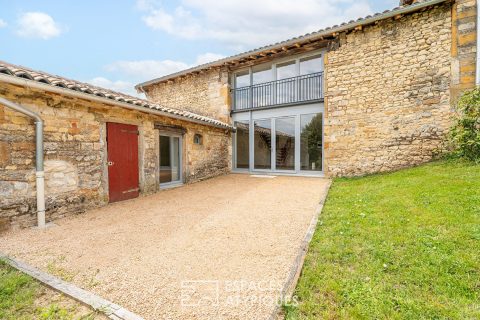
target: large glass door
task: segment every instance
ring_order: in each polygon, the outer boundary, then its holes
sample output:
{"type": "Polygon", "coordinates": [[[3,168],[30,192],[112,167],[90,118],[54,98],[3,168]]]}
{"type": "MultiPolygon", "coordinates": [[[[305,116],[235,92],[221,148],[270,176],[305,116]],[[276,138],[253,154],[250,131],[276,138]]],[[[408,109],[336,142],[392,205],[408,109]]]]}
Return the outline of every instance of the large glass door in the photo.
{"type": "Polygon", "coordinates": [[[280,118],[274,118],[275,124],[274,126],[275,130],[275,168],[277,171],[288,170],[295,170],[295,117],[284,117],[280,118]]]}
{"type": "Polygon", "coordinates": [[[182,182],[181,159],[181,136],[167,135],[160,135],[159,143],[160,157],[159,155],[160,163],[160,185],[176,184],[182,182]]]}
{"type": "Polygon", "coordinates": [[[249,169],[250,165],[250,150],[249,152],[250,146],[250,136],[249,132],[250,128],[248,120],[236,121],[234,124],[236,128],[235,143],[235,169],[249,169]]]}
{"type": "Polygon", "coordinates": [[[272,148],[272,138],[271,123],[271,119],[267,119],[265,120],[255,120],[254,123],[254,169],[259,170],[271,170],[272,148]]]}
{"type": "Polygon", "coordinates": [[[322,113],[317,113],[315,114],[304,114],[300,115],[301,132],[300,143],[300,162],[302,171],[322,171],[323,138],[323,118],[322,113]]]}
{"type": "Polygon", "coordinates": [[[309,107],[301,107],[282,110],[266,110],[254,113],[242,114],[233,119],[236,130],[234,141],[234,169],[240,171],[280,173],[314,175],[321,174],[323,170],[323,106],[319,107],[314,105],[309,107]]]}

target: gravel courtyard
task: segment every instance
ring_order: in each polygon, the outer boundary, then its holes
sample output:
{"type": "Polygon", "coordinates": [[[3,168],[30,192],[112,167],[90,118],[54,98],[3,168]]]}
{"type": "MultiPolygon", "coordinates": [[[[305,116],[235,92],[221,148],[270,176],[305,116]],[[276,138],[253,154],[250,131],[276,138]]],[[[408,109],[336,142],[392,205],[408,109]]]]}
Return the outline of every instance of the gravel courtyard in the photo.
{"type": "Polygon", "coordinates": [[[0,251],[60,277],[115,302],[147,319],[266,319],[273,310],[281,288],[284,284],[328,180],[317,178],[287,177],[261,178],[237,173],[165,191],[150,196],[114,204],[78,216],[55,221],[56,225],[46,230],[27,229],[1,235],[0,251]]]}

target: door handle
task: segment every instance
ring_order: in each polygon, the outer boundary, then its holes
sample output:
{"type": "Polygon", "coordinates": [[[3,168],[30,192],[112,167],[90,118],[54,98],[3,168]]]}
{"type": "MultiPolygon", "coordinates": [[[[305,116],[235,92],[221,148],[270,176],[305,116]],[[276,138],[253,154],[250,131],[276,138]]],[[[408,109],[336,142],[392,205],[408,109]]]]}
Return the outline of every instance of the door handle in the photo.
{"type": "Polygon", "coordinates": [[[108,161],[107,164],[109,166],[113,166],[114,164],[114,162],[110,161],[108,161]]]}

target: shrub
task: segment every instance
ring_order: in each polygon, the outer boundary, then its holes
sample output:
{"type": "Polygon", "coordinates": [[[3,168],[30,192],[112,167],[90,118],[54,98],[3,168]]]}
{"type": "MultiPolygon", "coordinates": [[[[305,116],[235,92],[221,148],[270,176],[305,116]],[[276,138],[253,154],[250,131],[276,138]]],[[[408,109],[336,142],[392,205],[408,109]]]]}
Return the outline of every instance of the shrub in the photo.
{"type": "Polygon", "coordinates": [[[480,87],[475,88],[475,89],[465,92],[459,100],[457,104],[457,108],[458,116],[455,124],[452,128],[450,136],[455,149],[454,153],[459,156],[480,164],[480,87]]]}

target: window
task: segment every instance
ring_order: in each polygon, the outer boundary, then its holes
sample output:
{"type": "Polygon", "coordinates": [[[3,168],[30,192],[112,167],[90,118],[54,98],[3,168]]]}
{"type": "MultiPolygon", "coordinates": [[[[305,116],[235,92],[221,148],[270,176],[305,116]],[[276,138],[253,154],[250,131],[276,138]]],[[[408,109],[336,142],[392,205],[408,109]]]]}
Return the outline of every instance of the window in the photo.
{"type": "Polygon", "coordinates": [[[315,114],[300,115],[301,130],[300,139],[300,154],[301,170],[316,171],[322,171],[322,123],[323,121],[321,113],[315,114]]]}
{"type": "Polygon", "coordinates": [[[276,170],[294,170],[295,168],[295,117],[286,117],[282,118],[275,118],[276,156],[276,170]]]}
{"type": "Polygon", "coordinates": [[[179,182],[181,181],[181,157],[180,153],[181,147],[181,138],[176,136],[160,135],[159,143],[160,145],[160,153],[159,157],[160,161],[160,184],[166,183],[179,182]]]}
{"type": "Polygon", "coordinates": [[[293,102],[295,100],[296,82],[294,78],[297,74],[297,68],[296,61],[289,61],[289,62],[278,64],[276,68],[277,72],[277,77],[276,90],[276,103],[281,104],[293,102]]]}
{"type": "Polygon", "coordinates": [[[271,66],[267,66],[260,69],[253,70],[252,76],[253,86],[252,91],[253,107],[259,107],[271,105],[273,104],[272,86],[273,74],[271,66]]]}
{"type": "Polygon", "coordinates": [[[254,165],[255,169],[271,169],[271,152],[272,148],[271,141],[271,119],[265,120],[258,120],[254,121],[254,165]]]}
{"type": "Polygon", "coordinates": [[[248,70],[236,74],[235,77],[235,87],[238,88],[245,87],[250,85],[250,75],[248,70]]]}
{"type": "Polygon", "coordinates": [[[305,75],[309,74],[316,73],[323,71],[323,63],[321,54],[316,56],[314,56],[300,59],[300,75],[305,75]]]}
{"type": "Polygon", "coordinates": [[[236,168],[243,169],[248,169],[249,167],[249,121],[239,121],[234,124],[236,128],[236,168]]]}
{"type": "Polygon", "coordinates": [[[323,99],[323,93],[323,54],[318,54],[296,58],[292,57],[285,61],[256,65],[246,70],[234,73],[232,84],[234,87],[232,91],[233,108],[235,111],[242,110],[303,102],[323,99]]]}
{"type": "Polygon", "coordinates": [[[201,145],[203,144],[203,136],[200,134],[195,134],[193,139],[194,143],[194,144],[201,145]]]}
{"type": "Polygon", "coordinates": [[[323,71],[323,58],[321,54],[317,55],[296,59],[276,64],[276,74],[272,66],[273,65],[260,65],[252,67],[250,79],[250,70],[245,70],[235,73],[234,77],[235,81],[234,86],[236,88],[241,88],[253,85],[260,84],[277,80],[282,80],[304,75],[321,72],[323,71]]]}
{"type": "Polygon", "coordinates": [[[294,61],[289,61],[289,62],[278,64],[276,68],[277,72],[277,80],[280,80],[289,78],[294,77],[297,75],[296,66],[296,62],[294,61]]]}
{"type": "Polygon", "coordinates": [[[254,69],[252,75],[252,77],[253,85],[272,81],[273,79],[273,75],[272,71],[271,66],[261,66],[263,67],[258,67],[258,69],[254,69]]]}

